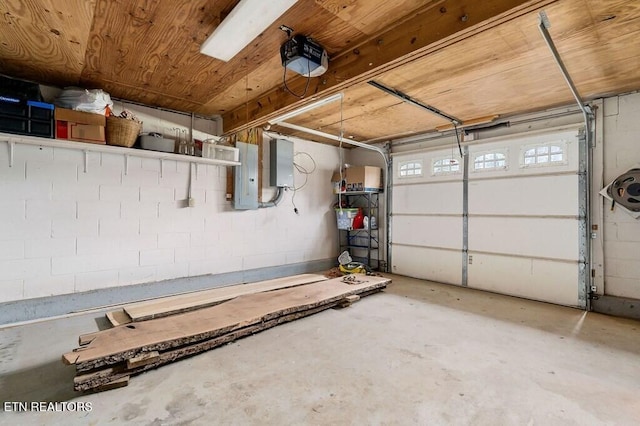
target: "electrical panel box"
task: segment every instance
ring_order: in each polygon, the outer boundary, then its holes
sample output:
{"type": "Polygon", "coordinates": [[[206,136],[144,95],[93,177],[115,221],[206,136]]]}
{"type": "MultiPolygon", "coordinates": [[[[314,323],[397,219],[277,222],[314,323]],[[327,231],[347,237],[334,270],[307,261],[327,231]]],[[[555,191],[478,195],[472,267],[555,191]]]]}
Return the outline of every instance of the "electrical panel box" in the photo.
{"type": "Polygon", "coordinates": [[[242,164],[234,168],[234,208],[240,210],[249,210],[258,209],[258,152],[259,146],[255,144],[249,144],[242,142],[236,142],[236,147],[239,151],[239,160],[242,164]]]}
{"type": "Polygon", "coordinates": [[[293,188],[294,184],[293,177],[293,142],[282,139],[272,139],[270,142],[270,186],[293,188]]]}

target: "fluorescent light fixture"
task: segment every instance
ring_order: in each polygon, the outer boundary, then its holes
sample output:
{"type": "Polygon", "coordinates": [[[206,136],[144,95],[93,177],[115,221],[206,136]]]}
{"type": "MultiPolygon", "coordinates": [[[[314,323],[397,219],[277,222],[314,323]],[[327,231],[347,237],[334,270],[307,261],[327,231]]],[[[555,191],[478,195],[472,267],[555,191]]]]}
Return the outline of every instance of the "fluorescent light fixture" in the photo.
{"type": "Polygon", "coordinates": [[[289,119],[299,115],[303,114],[312,110],[336,101],[342,99],[343,95],[342,93],[338,93],[323,99],[313,102],[295,110],[277,117],[269,121],[270,124],[278,124],[289,119]]]}
{"type": "Polygon", "coordinates": [[[227,62],[244,48],[286,11],[298,1],[296,0],[241,0],[201,46],[200,52],[207,55],[227,62]]]}

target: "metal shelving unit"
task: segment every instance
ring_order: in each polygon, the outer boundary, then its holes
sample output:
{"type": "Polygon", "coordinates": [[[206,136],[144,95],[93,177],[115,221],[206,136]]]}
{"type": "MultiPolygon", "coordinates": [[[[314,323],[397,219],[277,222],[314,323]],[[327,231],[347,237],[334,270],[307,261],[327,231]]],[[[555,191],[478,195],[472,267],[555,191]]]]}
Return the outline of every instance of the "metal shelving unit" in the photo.
{"type": "Polygon", "coordinates": [[[376,225],[375,228],[359,229],[339,230],[339,246],[340,252],[348,250],[353,260],[367,265],[372,269],[379,270],[381,262],[380,260],[379,199],[379,192],[350,191],[339,194],[341,198],[346,199],[348,205],[352,208],[361,208],[365,216],[369,216],[369,223],[373,221],[376,225]]]}

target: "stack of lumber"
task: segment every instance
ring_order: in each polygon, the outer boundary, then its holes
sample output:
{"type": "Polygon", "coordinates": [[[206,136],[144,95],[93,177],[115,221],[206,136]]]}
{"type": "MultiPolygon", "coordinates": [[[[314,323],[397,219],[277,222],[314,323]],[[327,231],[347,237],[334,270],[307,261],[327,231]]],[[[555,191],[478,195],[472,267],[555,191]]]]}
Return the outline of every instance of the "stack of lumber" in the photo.
{"type": "Polygon", "coordinates": [[[80,347],[63,355],[62,359],[65,364],[75,365],[74,389],[79,391],[94,390],[103,390],[127,385],[129,377],[163,365],[228,343],[263,330],[334,307],[344,307],[369,294],[382,290],[390,282],[388,278],[358,275],[356,279],[347,280],[339,278],[265,292],[243,294],[216,305],[153,319],[125,324],[109,329],[81,336],[80,347]]]}
{"type": "Polygon", "coordinates": [[[128,305],[121,309],[106,313],[106,317],[114,327],[132,322],[147,320],[189,311],[219,304],[242,295],[271,291],[327,280],[326,276],[315,274],[303,274],[293,276],[240,285],[216,288],[208,290],[176,295],[128,305]]]}

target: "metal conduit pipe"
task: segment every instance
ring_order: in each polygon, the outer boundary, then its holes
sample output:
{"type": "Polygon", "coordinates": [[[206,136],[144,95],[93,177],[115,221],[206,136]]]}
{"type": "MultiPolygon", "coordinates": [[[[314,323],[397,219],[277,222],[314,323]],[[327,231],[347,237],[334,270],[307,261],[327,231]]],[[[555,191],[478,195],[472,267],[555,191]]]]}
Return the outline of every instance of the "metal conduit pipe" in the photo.
{"type": "Polygon", "coordinates": [[[278,205],[281,201],[283,197],[285,192],[283,187],[277,187],[276,193],[272,199],[270,201],[266,202],[260,202],[258,205],[259,208],[265,208],[274,207],[278,205]]]}

